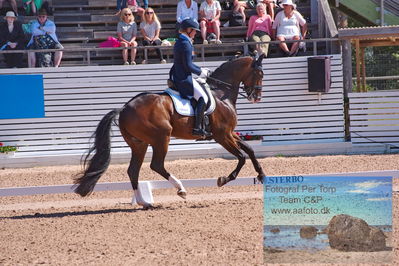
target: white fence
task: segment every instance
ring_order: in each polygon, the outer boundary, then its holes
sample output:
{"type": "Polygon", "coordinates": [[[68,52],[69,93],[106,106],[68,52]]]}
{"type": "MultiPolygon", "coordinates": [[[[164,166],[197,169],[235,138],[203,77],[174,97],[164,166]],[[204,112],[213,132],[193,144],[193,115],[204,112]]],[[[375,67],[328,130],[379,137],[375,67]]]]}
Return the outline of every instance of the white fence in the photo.
{"type": "MultiPolygon", "coordinates": [[[[154,65],[77,67],[29,69],[2,69],[0,74],[43,74],[45,102],[45,117],[36,119],[0,119],[0,141],[17,145],[20,149],[16,154],[16,158],[59,155],[81,155],[89,146],[89,139],[102,116],[114,108],[119,108],[132,97],[144,91],[159,92],[165,90],[170,64],[152,64],[154,65]]],[[[307,57],[296,57],[267,59],[263,60],[264,78],[262,103],[252,104],[240,96],[237,106],[239,120],[237,131],[245,132],[250,131],[263,136],[263,145],[309,144],[344,142],[342,63],[340,55],[334,55],[332,59],[332,88],[328,94],[308,93],[307,66],[307,57]]],[[[199,142],[173,139],[169,150],[202,149],[206,150],[218,146],[212,142],[199,142]]],[[[113,128],[112,153],[125,153],[129,151],[117,128],[113,128]]],[[[214,69],[224,62],[206,62],[198,64],[214,69]]]]}
{"type": "MultiPolygon", "coordinates": [[[[73,193],[73,184],[66,184],[64,185],[42,186],[18,187],[0,188],[0,197],[17,196],[26,196],[42,194],[52,194],[73,193]]],[[[395,170],[386,170],[384,171],[349,172],[345,173],[333,173],[329,174],[327,173],[308,175],[297,175],[302,177],[321,176],[327,177],[338,176],[360,176],[364,177],[368,176],[373,177],[385,177],[390,176],[393,178],[399,178],[399,171],[395,170]]],[[[165,180],[155,180],[151,181],[140,181],[139,184],[143,197],[147,202],[154,203],[152,192],[155,189],[160,189],[173,188],[170,182],[165,180]]],[[[98,183],[94,189],[94,191],[132,190],[131,183],[129,182],[114,182],[108,183],[98,183]]],[[[205,178],[203,179],[183,179],[181,180],[185,188],[198,187],[215,187],[217,178],[205,178]]],[[[258,185],[260,184],[256,177],[240,177],[226,184],[226,186],[251,185],[258,185]]],[[[393,186],[393,191],[397,192],[399,188],[394,181],[393,186]]],[[[132,202],[135,203],[134,196],[132,202]]]]}
{"type": "Polygon", "coordinates": [[[383,144],[387,146],[388,149],[394,152],[399,152],[399,91],[374,91],[376,92],[358,93],[353,93],[349,94],[350,108],[350,130],[352,143],[359,145],[379,145],[383,144]]]}

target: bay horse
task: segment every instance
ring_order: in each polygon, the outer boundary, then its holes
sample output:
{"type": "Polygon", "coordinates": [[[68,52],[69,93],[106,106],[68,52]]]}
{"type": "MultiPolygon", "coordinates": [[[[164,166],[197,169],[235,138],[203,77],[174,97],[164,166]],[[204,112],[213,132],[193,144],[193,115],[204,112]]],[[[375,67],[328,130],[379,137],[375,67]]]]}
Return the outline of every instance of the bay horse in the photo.
{"type": "MultiPolygon", "coordinates": [[[[178,195],[185,199],[187,193],[180,180],[179,180],[165,169],[164,162],[171,137],[183,139],[198,139],[202,137],[191,135],[194,123],[194,117],[180,115],[175,111],[172,100],[166,93],[141,93],[130,100],[121,109],[115,109],[106,114],[99,123],[93,135],[94,141],[84,160],[84,171],[74,179],[75,186],[74,191],[83,197],[89,195],[93,190],[96,183],[109,166],[111,149],[110,134],[112,124],[119,114],[119,129],[124,139],[131,149],[131,158],[127,173],[130,179],[137,203],[145,208],[151,207],[151,204],[145,201],[142,196],[138,184],[139,172],[143,162],[148,146],[152,145],[153,153],[150,168],[168,180],[177,190],[178,195]]],[[[234,130],[237,124],[236,104],[241,83],[249,101],[255,103],[261,100],[262,81],[263,77],[262,62],[264,56],[263,54],[257,59],[249,56],[237,58],[224,63],[214,71],[208,79],[208,83],[213,87],[212,93],[215,98],[216,107],[213,113],[209,115],[212,136],[208,139],[213,139],[231,153],[238,158],[238,163],[235,169],[227,176],[219,177],[216,184],[220,187],[236,178],[245,162],[245,157],[242,151],[248,154],[258,175],[257,178],[261,183],[265,175],[261,166],[256,158],[253,150],[250,146],[237,136],[234,130]]]]}

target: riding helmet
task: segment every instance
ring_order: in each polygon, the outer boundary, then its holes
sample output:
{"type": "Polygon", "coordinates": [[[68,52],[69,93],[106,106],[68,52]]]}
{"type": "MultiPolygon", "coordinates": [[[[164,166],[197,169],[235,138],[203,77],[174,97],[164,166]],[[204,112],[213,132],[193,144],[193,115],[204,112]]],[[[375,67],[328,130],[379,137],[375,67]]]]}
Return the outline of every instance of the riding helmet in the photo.
{"type": "Polygon", "coordinates": [[[194,29],[198,31],[200,31],[198,22],[195,20],[191,18],[188,18],[184,20],[181,22],[180,29],[182,30],[186,30],[184,29],[190,28],[194,29]]]}

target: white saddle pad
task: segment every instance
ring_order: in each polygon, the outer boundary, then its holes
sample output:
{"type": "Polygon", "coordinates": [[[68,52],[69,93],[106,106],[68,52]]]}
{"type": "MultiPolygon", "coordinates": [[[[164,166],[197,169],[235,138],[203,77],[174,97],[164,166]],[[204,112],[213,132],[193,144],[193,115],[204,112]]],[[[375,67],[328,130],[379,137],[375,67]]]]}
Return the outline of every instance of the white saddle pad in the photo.
{"type": "MultiPolygon", "coordinates": [[[[194,116],[195,112],[189,100],[181,97],[179,92],[169,88],[164,91],[171,97],[171,98],[174,104],[175,109],[180,115],[187,116],[194,116]]],[[[216,105],[215,100],[209,88],[206,88],[210,97],[211,104],[204,114],[208,115],[211,114],[215,109],[216,105]]]]}

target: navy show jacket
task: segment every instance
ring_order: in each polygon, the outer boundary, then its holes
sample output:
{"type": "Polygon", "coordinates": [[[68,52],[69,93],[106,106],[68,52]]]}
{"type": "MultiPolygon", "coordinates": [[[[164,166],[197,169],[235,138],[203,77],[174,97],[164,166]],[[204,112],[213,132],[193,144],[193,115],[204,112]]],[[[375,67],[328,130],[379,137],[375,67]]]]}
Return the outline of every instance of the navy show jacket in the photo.
{"type": "Polygon", "coordinates": [[[188,98],[188,96],[193,96],[193,86],[192,73],[200,76],[201,68],[193,63],[193,46],[189,37],[183,34],[179,34],[178,40],[176,42],[174,46],[174,64],[170,71],[170,76],[174,82],[175,86],[178,90],[183,98],[188,98]]]}

